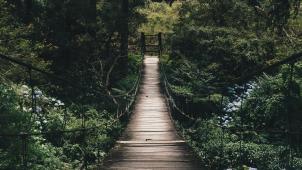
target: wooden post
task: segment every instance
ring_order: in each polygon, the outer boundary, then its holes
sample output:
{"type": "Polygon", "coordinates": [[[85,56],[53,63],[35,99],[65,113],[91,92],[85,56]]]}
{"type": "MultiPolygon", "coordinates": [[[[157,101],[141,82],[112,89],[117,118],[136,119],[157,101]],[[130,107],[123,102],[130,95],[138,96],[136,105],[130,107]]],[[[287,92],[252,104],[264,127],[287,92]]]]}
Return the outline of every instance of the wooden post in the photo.
{"type": "Polygon", "coordinates": [[[159,57],[161,57],[162,51],[162,33],[158,33],[158,51],[159,57]]]}
{"type": "Polygon", "coordinates": [[[32,114],[36,114],[36,96],[34,86],[32,75],[32,69],[30,68],[28,68],[29,79],[28,82],[29,80],[29,85],[31,89],[31,102],[32,114]]]}
{"type": "Polygon", "coordinates": [[[27,151],[28,147],[27,144],[28,134],[26,133],[21,132],[20,134],[21,140],[22,150],[21,155],[22,153],[22,168],[23,170],[27,170],[27,151]]]}
{"type": "Polygon", "coordinates": [[[244,141],[243,134],[244,130],[244,126],[243,117],[244,117],[243,112],[243,101],[245,98],[244,93],[245,89],[245,85],[244,84],[241,92],[241,95],[239,92],[241,102],[240,103],[239,114],[240,112],[240,147],[239,145],[240,149],[239,147],[240,151],[240,166],[243,166],[243,155],[244,141]]]}
{"type": "Polygon", "coordinates": [[[141,50],[142,58],[144,55],[146,50],[145,43],[145,35],[142,31],[141,36],[141,50]]]}
{"type": "MultiPolygon", "coordinates": [[[[220,124],[222,125],[221,128],[222,132],[220,138],[221,136],[220,145],[221,145],[220,148],[221,146],[220,152],[220,156],[221,162],[219,166],[220,166],[220,169],[222,165],[221,165],[223,161],[224,155],[224,131],[226,127],[224,127],[224,123],[220,124]]],[[[224,96],[225,95],[221,94],[220,105],[220,110],[221,120],[224,115],[223,108],[223,106],[224,96]]]]}
{"type": "Polygon", "coordinates": [[[293,112],[291,105],[293,93],[292,92],[293,85],[292,87],[293,79],[294,69],[295,63],[290,63],[290,70],[288,80],[287,94],[288,92],[287,101],[287,136],[288,150],[287,167],[285,168],[291,169],[292,159],[292,154],[291,156],[292,148],[292,133],[291,135],[292,127],[292,110],[293,112]]]}

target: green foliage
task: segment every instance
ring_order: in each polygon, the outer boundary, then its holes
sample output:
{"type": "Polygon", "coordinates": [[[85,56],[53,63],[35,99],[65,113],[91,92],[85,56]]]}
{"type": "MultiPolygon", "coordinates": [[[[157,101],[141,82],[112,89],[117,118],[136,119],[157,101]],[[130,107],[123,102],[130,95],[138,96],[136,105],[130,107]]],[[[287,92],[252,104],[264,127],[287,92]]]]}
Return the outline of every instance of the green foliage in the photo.
{"type": "Polygon", "coordinates": [[[99,165],[120,134],[123,127],[121,122],[116,119],[117,106],[108,96],[114,88],[128,91],[132,88],[137,77],[141,59],[140,55],[130,54],[128,62],[127,56],[122,56],[122,47],[126,45],[122,40],[126,29],[125,20],[131,21],[126,37],[130,34],[132,39],[136,39],[136,29],[143,20],[142,15],[137,12],[136,8],[145,4],[141,1],[130,1],[128,18],[124,17],[123,7],[119,1],[64,1],[56,0],[50,1],[38,0],[14,1],[0,0],[0,53],[7,55],[46,71],[51,72],[55,75],[67,81],[67,83],[49,76],[32,71],[31,77],[33,88],[22,84],[28,84],[29,78],[29,68],[25,67],[0,59],[0,108],[1,126],[0,134],[15,134],[15,137],[0,137],[0,169],[22,169],[22,142],[27,142],[26,160],[28,169],[93,169],[99,165]],[[30,135],[23,140],[20,139],[20,132],[33,133],[37,135],[30,135]],[[74,132],[57,132],[63,130],[77,130],[74,132]],[[103,95],[92,93],[91,89],[98,91],[103,95]],[[74,88],[69,84],[75,84],[81,88],[74,88]],[[86,131],[79,129],[87,127],[86,131]],[[36,100],[32,104],[32,98],[36,100]]]}
{"type": "Polygon", "coordinates": [[[174,25],[178,23],[179,19],[179,17],[178,13],[181,6],[181,2],[177,2],[173,3],[173,6],[169,6],[168,4],[164,3],[160,3],[148,2],[146,6],[147,7],[139,8],[138,11],[139,13],[146,16],[146,22],[141,24],[138,30],[139,32],[143,32],[149,34],[155,34],[160,32],[165,33],[172,33],[174,25]]]}
{"type": "MultiPolygon", "coordinates": [[[[176,56],[181,56],[179,63],[183,62],[187,63],[195,70],[208,74],[212,74],[212,77],[203,77],[207,81],[213,80],[212,88],[219,88],[219,86],[226,86],[233,83],[234,79],[239,78],[273,63],[299,50],[300,42],[297,35],[287,34],[283,36],[273,30],[281,28],[287,33],[288,20],[290,16],[285,16],[286,12],[294,10],[291,8],[281,7],[282,2],[277,0],[272,2],[265,1],[254,4],[252,2],[240,1],[215,1],[193,0],[187,2],[183,2],[180,11],[180,22],[174,26],[174,34],[171,39],[172,49],[171,58],[179,58],[176,56]],[[263,9],[263,13],[269,13],[270,17],[264,16],[260,14],[263,9]],[[284,17],[284,20],[275,20],[274,17],[284,17]],[[281,14],[273,12],[279,10],[285,12],[281,14]],[[269,7],[271,5],[276,6],[276,9],[269,7]]],[[[173,77],[178,78],[181,74],[173,77]]]]}
{"type": "MultiPolygon", "coordinates": [[[[22,104],[20,107],[19,103],[21,100],[16,94],[15,90],[6,86],[2,85],[0,87],[0,99],[1,103],[0,107],[1,121],[1,129],[0,134],[19,134],[22,132],[26,132],[35,129],[31,126],[30,114],[29,112],[21,111],[22,104]]],[[[23,140],[29,143],[28,150],[28,157],[31,163],[29,166],[32,169],[41,169],[44,167],[49,167],[49,169],[56,169],[62,166],[62,163],[58,157],[57,159],[58,154],[57,149],[40,137],[30,137],[23,140]]],[[[18,136],[14,136],[8,137],[1,136],[0,139],[1,139],[0,154],[2,158],[0,164],[2,169],[21,169],[20,164],[22,149],[22,145],[21,140],[18,136]]]]}
{"type": "MultiPolygon", "coordinates": [[[[23,132],[33,133],[50,132],[55,132],[50,134],[30,136],[25,139],[28,144],[27,153],[27,167],[31,169],[76,169],[85,167],[94,168],[99,165],[122,132],[122,123],[115,118],[115,114],[108,112],[103,105],[91,103],[82,104],[77,102],[75,103],[64,103],[57,99],[48,96],[47,93],[36,87],[34,89],[34,97],[36,100],[36,113],[32,113],[31,97],[32,89],[25,85],[16,85],[12,83],[6,83],[10,85],[1,85],[0,91],[1,111],[1,134],[13,134],[17,135],[23,132]],[[56,131],[79,129],[83,128],[83,115],[85,120],[85,127],[92,128],[88,130],[65,133],[59,133],[56,131]]],[[[22,143],[20,136],[10,137],[1,137],[7,142],[1,142],[0,151],[1,162],[0,167],[6,169],[21,169],[22,143]]],[[[126,78],[115,84],[126,91],[130,90],[133,86],[138,74],[137,70],[141,63],[141,59],[140,55],[131,55],[129,65],[130,70],[129,74],[126,78]]],[[[116,106],[107,106],[106,108],[110,108],[116,112],[116,106]]]]}
{"type": "MultiPolygon", "coordinates": [[[[47,77],[33,72],[34,84],[43,86],[34,88],[34,97],[38,103],[33,114],[31,99],[32,90],[27,86],[16,85],[28,82],[28,68],[19,67],[0,59],[0,134],[26,132],[30,133],[53,132],[66,129],[79,129],[85,127],[99,127],[68,133],[53,133],[30,136],[25,139],[28,145],[27,159],[28,169],[96,169],[95,164],[99,164],[121,132],[123,124],[115,119],[115,112],[132,98],[127,92],[131,90],[137,77],[141,59],[140,55],[130,54],[127,59],[124,52],[126,45],[125,33],[129,32],[131,41],[136,44],[138,40],[137,32],[156,33],[160,32],[167,33],[164,52],[171,48],[171,56],[163,56],[170,87],[177,104],[185,103],[188,112],[193,116],[204,118],[196,121],[193,126],[181,129],[190,143],[205,165],[210,169],[242,168],[253,167],[260,169],[282,169],[288,166],[288,150],[284,134],[278,135],[271,134],[265,130],[301,131],[301,81],[301,62],[295,66],[294,80],[289,81],[290,67],[284,66],[272,75],[265,75],[259,78],[245,100],[234,100],[238,104],[242,103],[243,110],[226,110],[235,97],[230,95],[221,101],[221,97],[226,94],[225,87],[232,87],[234,80],[271,64],[299,50],[301,45],[301,14],[297,12],[301,1],[270,0],[272,1],[194,0],[173,3],[171,7],[166,4],[138,1],[129,1],[129,18],[125,18],[124,6],[118,1],[70,1],[52,0],[14,1],[0,0],[0,52],[61,76],[72,83],[82,85],[84,89],[77,90],[54,80],[46,81],[47,77]],[[88,89],[93,89],[107,95],[91,94],[88,89]],[[50,95],[63,99],[65,103],[50,97],[50,95]],[[238,128],[243,128],[242,133],[242,137],[238,132],[238,128]],[[114,94],[123,97],[108,96],[114,94]]],[[[22,141],[20,137],[0,137],[0,169],[21,169],[22,141]]],[[[292,158],[290,166],[295,169],[302,169],[300,141],[295,136],[289,135],[289,139],[296,147],[291,149],[292,158]]],[[[183,121],[178,125],[186,125],[191,123],[183,121]]]]}
{"type": "MultiPolygon", "coordinates": [[[[33,40],[34,34],[34,26],[31,24],[27,25],[23,23],[19,20],[13,14],[14,6],[5,0],[0,0],[0,9],[1,7],[0,16],[0,53],[3,54],[13,56],[13,58],[20,59],[26,63],[30,63],[37,66],[39,68],[45,69],[50,64],[37,56],[43,51],[53,47],[42,41],[33,40]]],[[[24,68],[20,67],[15,67],[10,63],[0,58],[0,82],[8,81],[7,79],[18,81],[24,80],[25,76],[24,72],[25,72],[24,68]]]]}
{"type": "Polygon", "coordinates": [[[166,71],[168,74],[168,78],[171,85],[172,89],[175,93],[181,93],[182,95],[191,96],[194,91],[196,97],[198,97],[197,93],[202,95],[200,96],[204,96],[210,92],[208,88],[207,88],[210,83],[212,83],[213,77],[211,73],[207,73],[200,69],[197,65],[197,64],[185,58],[178,56],[174,56],[176,57],[171,57],[163,61],[165,65],[166,69],[166,71]]]}
{"type": "Polygon", "coordinates": [[[294,81],[289,82],[288,79],[289,67],[283,67],[280,74],[275,76],[271,76],[265,75],[258,80],[256,87],[252,91],[248,98],[244,103],[245,123],[251,127],[257,129],[276,129],[283,130],[288,129],[287,120],[290,119],[291,123],[291,129],[299,130],[302,119],[300,113],[302,101],[300,87],[297,81],[300,81],[301,77],[300,76],[296,77],[294,81]]]}
{"type": "Polygon", "coordinates": [[[128,67],[129,69],[128,76],[122,79],[118,80],[115,84],[115,86],[113,90],[119,91],[119,92],[128,90],[132,88],[135,84],[137,78],[140,65],[141,65],[142,59],[141,55],[139,54],[130,53],[128,57],[128,67]]]}
{"type": "MultiPolygon", "coordinates": [[[[249,167],[253,167],[259,169],[281,169],[286,167],[287,161],[287,157],[285,157],[288,151],[286,146],[282,146],[271,144],[261,143],[257,143],[246,141],[238,142],[239,136],[234,134],[228,128],[224,128],[220,127],[217,121],[212,119],[212,120],[203,121],[199,120],[192,127],[188,129],[184,129],[179,126],[178,127],[182,129],[185,136],[190,145],[202,161],[203,164],[210,169],[222,169],[231,168],[240,169],[244,166],[249,167]]],[[[299,162],[300,158],[296,157],[293,160],[292,167],[296,169],[302,168],[302,164],[299,162]]]]}
{"type": "Polygon", "coordinates": [[[95,165],[97,160],[102,160],[106,154],[113,145],[116,138],[120,135],[122,127],[121,123],[114,118],[111,113],[104,110],[100,111],[88,105],[82,106],[71,106],[65,109],[60,101],[50,98],[43,94],[39,94],[37,101],[37,108],[43,107],[42,110],[37,109],[37,113],[31,113],[29,99],[27,93],[30,93],[26,87],[15,86],[11,88],[2,84],[0,87],[1,130],[0,134],[13,134],[17,135],[23,132],[32,132],[36,133],[43,132],[55,132],[59,130],[70,129],[77,129],[81,128],[82,121],[81,116],[76,113],[84,112],[85,118],[85,123],[88,127],[97,127],[90,130],[66,133],[53,133],[42,135],[29,136],[23,140],[18,136],[7,137],[3,136],[0,137],[1,141],[0,151],[1,159],[1,169],[21,169],[22,142],[26,142],[28,145],[26,153],[27,155],[28,168],[33,169],[72,169],[84,166],[90,166],[95,165]],[[24,97],[17,96],[16,92],[24,94],[24,97]]]}
{"type": "Polygon", "coordinates": [[[225,83],[242,76],[256,69],[264,66],[266,61],[268,61],[275,55],[273,39],[267,35],[264,35],[260,38],[255,34],[248,32],[239,31],[231,28],[209,27],[205,27],[185,26],[187,25],[181,27],[181,29],[177,35],[172,38],[172,49],[189,59],[191,62],[196,63],[198,69],[208,73],[215,73],[215,82],[220,82],[225,83]]]}
{"type": "Polygon", "coordinates": [[[199,157],[209,169],[222,169],[231,168],[240,169],[250,167],[261,169],[281,169],[291,167],[297,169],[302,169],[299,161],[301,157],[301,141],[297,139],[302,135],[285,135],[285,131],[301,132],[301,90],[300,63],[296,64],[292,82],[289,81],[290,67],[284,66],[270,71],[253,82],[242,82],[246,85],[251,84],[252,88],[246,92],[232,88],[236,79],[243,77],[285,58],[299,50],[300,42],[299,33],[300,14],[295,15],[297,1],[234,1],[230,0],[222,1],[194,0],[183,2],[179,12],[180,20],[174,27],[174,34],[171,38],[171,53],[169,58],[164,61],[171,88],[175,96],[176,103],[185,104],[186,112],[191,115],[195,115],[196,119],[201,118],[191,126],[187,125],[192,123],[179,119],[179,126],[199,157]],[[295,156],[289,161],[287,145],[295,146],[291,153],[295,156]],[[241,103],[243,110],[239,110],[241,103]],[[240,96],[244,96],[243,101],[240,96]],[[276,131],[281,133],[272,133],[276,131]],[[232,105],[232,109],[228,108],[232,105]]]}
{"type": "Polygon", "coordinates": [[[174,94],[184,96],[192,96],[193,94],[192,95],[192,90],[186,87],[176,86],[172,85],[170,86],[172,90],[174,93],[174,94]]]}
{"type": "Polygon", "coordinates": [[[285,128],[279,125],[281,124],[285,125],[284,121],[286,120],[286,97],[284,93],[284,85],[282,80],[266,76],[261,79],[257,85],[256,90],[255,88],[246,102],[245,112],[249,114],[246,115],[247,124],[249,122],[253,124],[255,122],[259,122],[254,125],[256,129],[269,128],[274,128],[278,127],[285,128]],[[272,122],[268,125],[265,123],[272,122]]]}
{"type": "MultiPolygon", "coordinates": [[[[12,88],[9,88],[3,85],[0,85],[0,102],[1,100],[0,111],[1,121],[0,125],[1,129],[0,132],[1,134],[5,134],[8,132],[16,133],[20,133],[24,127],[21,125],[25,124],[27,118],[29,117],[24,113],[18,110],[18,102],[17,97],[12,88]]],[[[1,137],[0,150],[1,160],[2,160],[0,164],[5,169],[12,169],[17,161],[14,155],[21,152],[20,148],[21,146],[19,142],[17,145],[12,143],[15,139],[1,137]],[[14,152],[11,151],[16,151],[14,152]]]]}
{"type": "MultiPolygon", "coordinates": [[[[293,134],[300,131],[302,119],[300,114],[301,108],[301,76],[299,75],[301,67],[301,61],[295,64],[292,81],[290,81],[290,67],[286,65],[280,68],[279,72],[273,76],[265,74],[252,83],[252,88],[240,102],[242,102],[242,110],[233,110],[225,112],[226,108],[223,110],[216,110],[210,117],[205,115],[209,112],[204,108],[196,110],[201,113],[203,119],[196,120],[192,126],[185,125],[192,123],[179,120],[178,127],[181,130],[195,152],[206,166],[211,169],[223,169],[230,168],[241,169],[243,166],[248,167],[254,167],[260,169],[280,169],[290,167],[296,169],[301,169],[302,165],[300,161],[301,157],[301,144],[299,139],[302,134],[293,134]],[[285,131],[294,132],[290,135],[286,135],[285,131]],[[288,157],[290,151],[292,156],[288,157]],[[289,149],[289,144],[291,147],[291,152],[289,149]],[[221,116],[222,112],[226,115],[221,116]]],[[[211,95],[211,99],[215,104],[219,106],[221,97],[219,94],[211,95]]],[[[225,96],[223,103],[225,108],[232,99],[225,96]]]]}
{"type": "Polygon", "coordinates": [[[22,124],[24,124],[28,118],[28,117],[24,112],[20,111],[20,107],[18,104],[18,98],[15,93],[13,89],[8,87],[4,85],[0,85],[0,97],[1,105],[0,109],[1,119],[1,125],[0,123],[1,129],[1,133],[4,133],[8,131],[17,133],[22,131],[22,124]]]}

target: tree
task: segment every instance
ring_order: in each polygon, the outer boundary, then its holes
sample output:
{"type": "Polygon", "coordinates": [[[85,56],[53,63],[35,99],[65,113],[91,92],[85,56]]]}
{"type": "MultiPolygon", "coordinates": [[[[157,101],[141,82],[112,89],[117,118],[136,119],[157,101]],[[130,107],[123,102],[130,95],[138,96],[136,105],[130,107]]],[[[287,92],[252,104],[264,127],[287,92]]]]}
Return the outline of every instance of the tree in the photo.
{"type": "Polygon", "coordinates": [[[128,43],[129,29],[128,25],[129,11],[129,1],[127,0],[122,0],[121,15],[120,35],[121,36],[120,45],[120,54],[122,57],[120,60],[121,69],[122,73],[127,73],[128,65],[127,61],[128,59],[128,43]]]}

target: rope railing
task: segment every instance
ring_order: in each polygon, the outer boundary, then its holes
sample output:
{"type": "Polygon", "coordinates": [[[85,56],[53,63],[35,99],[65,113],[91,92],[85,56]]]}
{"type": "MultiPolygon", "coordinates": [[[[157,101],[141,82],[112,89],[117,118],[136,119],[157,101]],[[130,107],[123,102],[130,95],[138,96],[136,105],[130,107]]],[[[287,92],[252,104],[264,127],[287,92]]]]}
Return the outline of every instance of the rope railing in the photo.
{"type": "Polygon", "coordinates": [[[164,88],[166,96],[168,100],[169,106],[176,110],[182,115],[190,120],[195,120],[195,119],[187,114],[177,106],[174,99],[171,94],[170,84],[167,78],[165,68],[162,62],[160,60],[160,72],[164,88]]]}
{"type": "Polygon", "coordinates": [[[124,93],[125,94],[115,95],[111,95],[116,98],[128,97],[130,94],[130,97],[132,93],[136,91],[138,84],[140,83],[142,71],[143,67],[142,68],[143,64],[143,60],[142,60],[139,67],[138,75],[134,83],[134,84],[131,89],[124,93]]]}
{"type": "MultiPolygon", "coordinates": [[[[252,128],[248,126],[244,123],[242,118],[244,117],[243,108],[243,101],[249,96],[245,95],[241,95],[240,98],[241,101],[238,112],[241,118],[240,121],[242,122],[235,127],[229,127],[224,125],[218,121],[214,122],[207,121],[207,124],[212,125],[216,127],[220,127],[222,129],[221,140],[221,154],[223,155],[223,149],[225,146],[224,140],[225,136],[225,131],[228,131],[239,136],[240,163],[243,165],[244,164],[243,155],[245,145],[243,143],[245,135],[251,132],[262,133],[274,134],[279,135],[283,135],[286,137],[287,143],[282,144],[282,146],[286,146],[287,150],[286,166],[287,168],[292,167],[293,160],[292,151],[292,147],[293,143],[291,138],[296,135],[300,136],[302,135],[302,131],[292,129],[289,122],[288,125],[284,130],[280,129],[258,129],[252,128]]],[[[238,78],[234,80],[233,84],[245,84],[255,80],[258,76],[266,72],[268,72],[282,65],[289,64],[290,68],[290,72],[288,76],[288,88],[290,88],[292,82],[294,71],[294,67],[295,63],[302,59],[302,53],[300,52],[292,55],[273,64],[251,73],[251,74],[238,78]]],[[[177,105],[175,100],[173,96],[173,92],[171,89],[171,85],[167,77],[166,72],[165,64],[160,57],[160,71],[163,88],[169,105],[175,113],[179,114],[184,118],[190,122],[192,122],[188,124],[193,127],[201,119],[197,117],[187,113],[177,105]]],[[[219,115],[223,116],[225,112],[223,104],[225,92],[221,92],[221,86],[218,91],[222,94],[221,96],[220,111],[219,115]]],[[[181,119],[179,125],[184,129],[189,127],[184,127],[181,123],[185,120],[181,119]]],[[[247,87],[244,85],[242,89],[239,89],[243,92],[247,90],[247,87]]],[[[289,91],[287,95],[290,96],[290,92],[289,91]]],[[[208,135],[208,131],[204,133],[208,135]]],[[[227,86],[222,88],[227,89],[227,86]]],[[[277,146],[281,144],[276,143],[277,146]]],[[[289,117],[287,121],[289,121],[289,117]]],[[[222,155],[221,159],[223,159],[222,155]]]]}
{"type": "Polygon", "coordinates": [[[112,95],[113,98],[122,99],[120,100],[125,99],[127,102],[124,108],[122,109],[120,109],[120,104],[118,104],[117,113],[117,119],[119,119],[126,115],[129,115],[131,107],[132,109],[135,102],[136,97],[138,93],[142,76],[144,65],[144,53],[145,55],[144,48],[144,44],[142,43],[144,40],[142,35],[141,37],[140,44],[141,56],[140,63],[138,69],[138,75],[136,79],[132,88],[123,94],[116,95],[112,95]]]}
{"type": "MultiPolygon", "coordinates": [[[[102,126],[104,125],[99,125],[97,126],[87,127],[83,128],[79,128],[63,130],[57,130],[45,132],[28,133],[22,132],[18,134],[0,134],[0,137],[20,137],[25,135],[28,136],[40,136],[52,134],[57,134],[72,133],[85,131],[94,130],[101,127],[102,126]]],[[[115,118],[113,122],[117,121],[116,120],[115,118]]]]}
{"type": "Polygon", "coordinates": [[[123,111],[118,110],[117,116],[118,114],[118,119],[119,119],[125,115],[125,114],[129,114],[130,109],[132,108],[135,102],[135,99],[137,95],[139,88],[141,80],[143,69],[143,58],[142,56],[141,62],[139,67],[138,76],[133,86],[129,91],[122,95],[116,95],[113,97],[118,98],[124,98],[126,97],[128,101],[128,97],[130,97],[130,99],[127,103],[123,111]]]}
{"type": "MultiPolygon", "coordinates": [[[[48,131],[32,132],[24,130],[18,133],[6,134],[0,134],[0,138],[19,138],[23,144],[22,151],[22,156],[21,165],[23,169],[28,169],[28,161],[26,157],[28,139],[34,136],[40,136],[58,134],[63,134],[81,132],[84,137],[89,133],[93,134],[93,130],[96,130],[105,125],[103,124],[96,124],[98,125],[88,127],[86,124],[86,119],[84,113],[80,113],[81,115],[80,119],[82,119],[80,127],[76,128],[66,129],[66,116],[64,111],[64,127],[62,127],[62,130],[54,130],[48,131]]],[[[31,91],[30,97],[31,107],[31,111],[32,115],[37,115],[37,102],[36,91],[35,86],[33,82],[33,71],[35,71],[42,74],[49,78],[51,78],[62,83],[70,88],[80,90],[86,93],[91,93],[96,95],[99,97],[109,97],[109,95],[101,93],[100,91],[92,89],[88,89],[65,79],[43,70],[21,61],[17,59],[0,54],[0,58],[11,63],[24,67],[28,72],[28,83],[30,87],[31,91]]],[[[130,97],[132,100],[127,100],[126,105],[122,108],[117,107],[117,114],[116,118],[111,119],[110,126],[111,126],[120,121],[123,116],[130,114],[130,110],[133,106],[139,88],[141,77],[143,65],[143,61],[141,61],[138,72],[137,78],[135,82],[131,88],[125,95],[115,96],[116,97],[130,97]]],[[[63,106],[66,107],[66,105],[63,106]]]]}
{"type": "MultiPolygon", "coordinates": [[[[71,87],[74,89],[82,90],[86,92],[86,93],[89,92],[95,94],[100,94],[100,91],[95,90],[91,89],[88,90],[84,87],[80,85],[73,83],[75,81],[69,81],[52,73],[48,72],[36,67],[26,63],[14,58],[4,55],[0,54],[0,58],[19,65],[24,67],[27,68],[28,72],[29,79],[30,79],[28,84],[33,85],[32,81],[33,79],[32,75],[32,71],[36,71],[52,78],[61,82],[66,85],[71,87]]],[[[127,97],[131,96],[132,93],[137,91],[141,78],[142,71],[143,67],[143,59],[141,59],[141,62],[139,66],[138,72],[138,76],[134,84],[129,91],[128,90],[125,94],[117,95],[111,95],[114,97],[118,98],[127,97]]],[[[109,95],[105,94],[101,94],[101,97],[110,97],[109,95]]]]}
{"type": "MultiPolygon", "coordinates": [[[[291,67],[293,67],[295,63],[302,59],[302,52],[298,53],[296,53],[287,58],[286,58],[268,66],[254,72],[248,75],[237,78],[233,80],[231,84],[235,84],[235,85],[248,83],[249,82],[253,80],[254,80],[255,77],[260,75],[273,69],[279,66],[286,64],[290,64],[291,67]]],[[[160,63],[161,73],[163,78],[163,82],[165,86],[165,90],[169,98],[172,97],[169,91],[171,91],[171,84],[168,80],[166,74],[166,69],[160,57],[160,63]]],[[[226,89],[230,86],[223,86],[225,87],[220,87],[220,89],[226,89]]],[[[180,55],[181,54],[175,53],[172,54],[180,55]]],[[[222,90],[218,91],[223,93],[224,91],[222,90]]]]}

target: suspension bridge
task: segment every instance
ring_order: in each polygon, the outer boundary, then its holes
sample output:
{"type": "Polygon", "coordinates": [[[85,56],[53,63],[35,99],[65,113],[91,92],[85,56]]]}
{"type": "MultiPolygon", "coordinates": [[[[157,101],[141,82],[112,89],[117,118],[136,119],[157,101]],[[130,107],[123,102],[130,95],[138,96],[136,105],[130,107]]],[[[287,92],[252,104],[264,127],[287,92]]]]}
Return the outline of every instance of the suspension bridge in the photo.
{"type": "Polygon", "coordinates": [[[161,54],[161,48],[162,44],[161,39],[161,34],[155,35],[147,35],[148,41],[146,39],[146,35],[142,34],[142,56],[144,54],[143,65],[142,79],[140,83],[140,87],[129,123],[122,137],[121,137],[112,151],[105,161],[104,168],[107,169],[193,169],[200,169],[201,166],[196,158],[180,135],[176,131],[165,96],[163,94],[161,89],[159,57],[161,54]],[[144,55],[146,53],[154,53],[158,55],[152,56],[144,55]]]}
{"type": "MultiPolygon", "coordinates": [[[[126,116],[130,117],[128,124],[126,128],[114,147],[104,161],[104,163],[99,163],[99,169],[193,169],[204,169],[197,157],[179,134],[174,126],[174,122],[172,114],[177,114],[183,119],[194,122],[194,116],[186,114],[183,107],[177,107],[182,104],[175,101],[171,92],[164,68],[160,59],[162,51],[162,45],[161,34],[155,35],[146,35],[142,34],[141,39],[143,61],[139,73],[140,73],[132,89],[125,95],[115,97],[130,97],[124,105],[119,107],[115,121],[117,121],[126,116]],[[146,37],[156,38],[150,44],[146,44],[146,37]]],[[[99,129],[99,126],[88,126],[85,122],[85,114],[82,117],[82,123],[80,128],[70,129],[63,128],[62,130],[39,132],[36,133],[24,132],[17,134],[0,134],[0,139],[11,138],[16,138],[22,145],[21,165],[24,169],[28,169],[27,150],[28,140],[33,136],[68,133],[73,134],[78,132],[83,134],[84,138],[88,134],[93,134],[95,129],[99,129]]],[[[27,70],[31,92],[32,113],[36,115],[36,101],[33,80],[33,72],[37,72],[48,76],[58,80],[67,85],[81,90],[83,88],[78,85],[73,84],[61,78],[25,63],[7,56],[0,55],[0,58],[23,67],[27,70]]],[[[290,69],[289,80],[293,79],[294,64],[301,59],[302,53],[297,53],[268,67],[262,69],[238,79],[233,83],[241,83],[246,82],[258,75],[285,64],[290,64],[290,69]]],[[[288,135],[289,145],[289,164],[290,160],[291,139],[293,135],[299,135],[301,134],[288,127],[289,130],[285,131],[271,132],[288,135]]],[[[239,128],[237,132],[239,135],[239,140],[243,141],[243,128],[239,128]]],[[[98,94],[101,92],[93,90],[89,92],[98,94]]],[[[240,156],[242,156],[242,147],[240,142],[240,156]]],[[[223,139],[221,145],[223,148],[223,139]]]]}
{"type": "Polygon", "coordinates": [[[168,106],[162,93],[160,87],[159,58],[156,56],[145,56],[144,61],[144,72],[139,93],[137,97],[134,110],[128,125],[123,135],[117,143],[117,145],[113,150],[111,154],[105,162],[105,166],[109,169],[200,169],[200,167],[197,160],[183,140],[177,133],[171,119],[168,106]]]}

